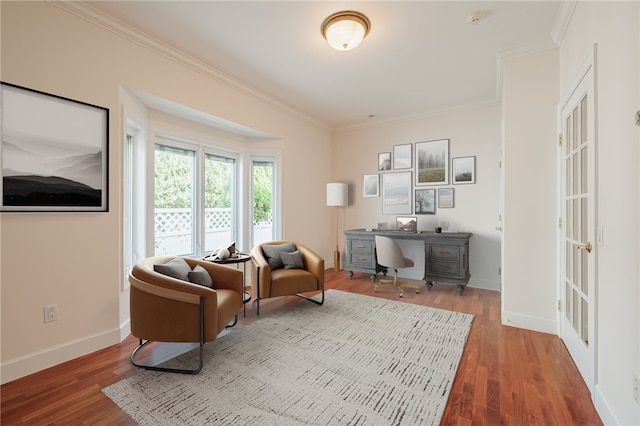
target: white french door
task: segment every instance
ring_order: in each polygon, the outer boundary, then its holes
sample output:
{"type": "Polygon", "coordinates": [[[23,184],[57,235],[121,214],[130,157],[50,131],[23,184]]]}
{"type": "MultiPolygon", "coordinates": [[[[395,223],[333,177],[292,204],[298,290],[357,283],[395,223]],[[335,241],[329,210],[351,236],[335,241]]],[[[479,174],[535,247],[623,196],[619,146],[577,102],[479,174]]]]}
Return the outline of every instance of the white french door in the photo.
{"type": "Polygon", "coordinates": [[[593,396],[595,373],[595,291],[596,287],[595,266],[596,247],[594,238],[596,230],[595,215],[595,141],[594,80],[593,61],[589,61],[583,76],[561,109],[562,143],[560,147],[561,204],[562,213],[561,240],[560,252],[561,256],[560,295],[561,300],[560,315],[560,336],[563,340],[593,396]]]}

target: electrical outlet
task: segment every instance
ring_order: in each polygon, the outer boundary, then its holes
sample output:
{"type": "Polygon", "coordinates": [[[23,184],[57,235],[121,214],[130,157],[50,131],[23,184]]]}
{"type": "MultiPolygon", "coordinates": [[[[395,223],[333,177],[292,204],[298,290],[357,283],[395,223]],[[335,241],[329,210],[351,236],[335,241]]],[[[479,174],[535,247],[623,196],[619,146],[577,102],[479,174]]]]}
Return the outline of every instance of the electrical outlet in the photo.
{"type": "Polygon", "coordinates": [[[44,321],[45,323],[50,322],[57,321],[57,305],[48,305],[44,307],[44,321]]]}
{"type": "Polygon", "coordinates": [[[415,260],[415,252],[409,252],[409,259],[414,260],[415,260]]]}
{"type": "Polygon", "coordinates": [[[640,382],[637,375],[635,373],[633,376],[633,397],[636,403],[640,405],[640,382]]]}

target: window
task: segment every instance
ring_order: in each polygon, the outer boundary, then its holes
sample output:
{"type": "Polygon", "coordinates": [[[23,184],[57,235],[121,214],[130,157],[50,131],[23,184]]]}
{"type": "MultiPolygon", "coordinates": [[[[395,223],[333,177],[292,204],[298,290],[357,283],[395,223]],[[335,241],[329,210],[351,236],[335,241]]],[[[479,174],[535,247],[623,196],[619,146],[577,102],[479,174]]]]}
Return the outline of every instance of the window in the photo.
{"type": "Polygon", "coordinates": [[[134,135],[128,132],[125,137],[124,158],[123,170],[124,178],[123,187],[124,191],[123,204],[123,246],[124,283],[123,287],[127,288],[129,283],[128,278],[128,274],[134,263],[133,246],[134,248],[133,235],[133,200],[134,188],[133,179],[134,135]]]}
{"type": "Polygon", "coordinates": [[[195,220],[195,151],[185,149],[174,146],[156,144],[154,159],[154,254],[159,255],[169,254],[186,255],[195,254],[196,235],[195,220]]]}
{"type": "Polygon", "coordinates": [[[236,240],[235,223],[235,180],[236,172],[235,168],[236,162],[235,158],[209,154],[205,154],[205,165],[204,169],[205,181],[204,187],[205,225],[205,242],[204,247],[206,253],[236,240]]]}
{"type": "Polygon", "coordinates": [[[252,225],[251,246],[267,241],[276,239],[275,212],[275,201],[276,197],[275,174],[274,159],[262,159],[254,158],[252,161],[252,225]]]}
{"type": "Polygon", "coordinates": [[[152,255],[176,255],[201,257],[230,242],[236,242],[236,247],[246,253],[255,243],[279,238],[280,230],[278,184],[278,158],[276,154],[256,156],[246,150],[251,145],[239,145],[235,139],[221,141],[220,146],[215,146],[211,143],[193,142],[185,136],[191,134],[188,125],[169,136],[157,135],[147,138],[146,128],[127,118],[127,130],[123,155],[124,189],[123,210],[124,222],[123,251],[125,276],[136,261],[152,255]]]}

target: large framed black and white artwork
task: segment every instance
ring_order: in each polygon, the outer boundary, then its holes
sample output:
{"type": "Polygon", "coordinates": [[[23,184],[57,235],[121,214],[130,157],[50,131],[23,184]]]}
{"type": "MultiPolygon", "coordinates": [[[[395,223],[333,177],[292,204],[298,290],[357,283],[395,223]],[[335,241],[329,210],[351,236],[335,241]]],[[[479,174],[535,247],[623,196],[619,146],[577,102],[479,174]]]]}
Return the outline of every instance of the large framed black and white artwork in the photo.
{"type": "Polygon", "coordinates": [[[449,168],[449,139],[438,140],[415,143],[415,163],[416,185],[443,185],[448,184],[449,168]]]}
{"type": "Polygon", "coordinates": [[[386,173],[382,175],[382,190],[383,214],[396,214],[398,215],[411,214],[413,209],[412,200],[412,176],[411,172],[395,172],[391,173],[386,173]]]}
{"type": "Polygon", "coordinates": [[[4,212],[108,212],[108,141],[109,109],[2,82],[0,91],[1,109],[0,132],[0,168],[2,179],[0,183],[0,210],[4,212]]]}

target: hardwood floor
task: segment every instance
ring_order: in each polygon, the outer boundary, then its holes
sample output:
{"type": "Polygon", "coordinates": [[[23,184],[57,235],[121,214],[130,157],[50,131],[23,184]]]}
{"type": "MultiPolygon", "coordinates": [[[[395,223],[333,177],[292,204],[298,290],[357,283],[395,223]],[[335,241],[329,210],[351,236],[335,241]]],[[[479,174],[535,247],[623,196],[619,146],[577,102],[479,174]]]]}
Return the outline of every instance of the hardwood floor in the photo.
{"type": "MultiPolygon", "coordinates": [[[[454,286],[436,283],[431,291],[424,289],[418,294],[407,291],[403,299],[399,299],[393,288],[382,288],[379,293],[374,293],[372,284],[366,274],[356,274],[350,281],[345,271],[337,273],[327,269],[325,287],[473,314],[475,318],[442,420],[443,425],[603,425],[593,406],[588,390],[561,340],[555,336],[500,325],[501,311],[500,293],[468,287],[462,296],[458,295],[454,286]]],[[[128,356],[138,341],[130,336],[121,343],[6,384],[1,387],[1,425],[131,425],[136,424],[105,396],[101,392],[102,388],[136,374],[136,369],[129,364],[128,356]]],[[[309,303],[294,296],[261,301],[261,317],[294,303],[309,303]]],[[[256,320],[255,311],[247,304],[247,317],[243,319],[241,311],[237,327],[245,326],[256,320]]],[[[418,284],[422,281],[404,280],[418,284]]]]}

